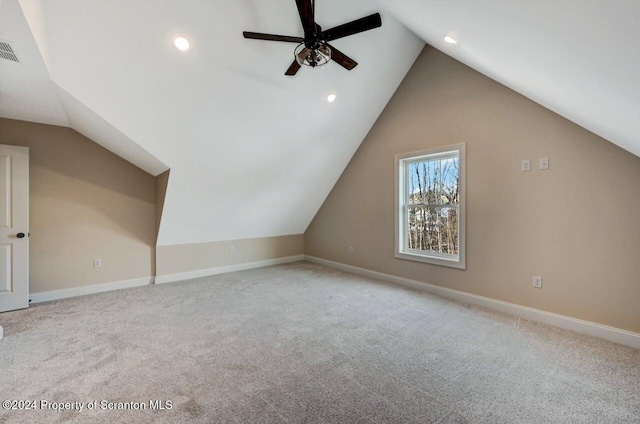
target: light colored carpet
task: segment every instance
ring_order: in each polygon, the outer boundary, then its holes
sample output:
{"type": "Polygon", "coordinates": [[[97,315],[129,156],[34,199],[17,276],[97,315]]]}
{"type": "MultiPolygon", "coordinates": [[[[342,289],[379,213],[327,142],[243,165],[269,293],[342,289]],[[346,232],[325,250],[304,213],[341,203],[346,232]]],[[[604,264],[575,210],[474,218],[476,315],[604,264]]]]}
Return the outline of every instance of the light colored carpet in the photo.
{"type": "Polygon", "coordinates": [[[261,422],[376,423],[640,423],[640,351],[574,333],[534,323],[300,261],[295,264],[245,271],[178,283],[137,288],[36,305],[27,310],[0,314],[6,337],[0,343],[0,399],[45,400],[52,402],[140,402],[172,400],[172,410],[140,411],[89,410],[80,411],[0,410],[0,423],[49,422],[151,422],[242,423],[261,422]]]}

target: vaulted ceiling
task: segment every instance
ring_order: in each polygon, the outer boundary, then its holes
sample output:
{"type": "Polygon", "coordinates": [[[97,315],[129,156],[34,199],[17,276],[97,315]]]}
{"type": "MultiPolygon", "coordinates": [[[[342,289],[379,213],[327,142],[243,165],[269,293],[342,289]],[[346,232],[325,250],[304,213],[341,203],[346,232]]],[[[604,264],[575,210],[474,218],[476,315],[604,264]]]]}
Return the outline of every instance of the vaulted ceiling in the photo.
{"type": "Polygon", "coordinates": [[[444,1],[422,0],[380,0],[384,7],[427,43],[566,118],[635,154],[640,156],[640,120],[637,115],[640,108],[640,0],[464,0],[444,1]],[[450,35],[459,42],[454,47],[443,42],[443,35],[450,35]]]}
{"type": "Polygon", "coordinates": [[[640,60],[638,20],[640,3],[633,1],[514,1],[354,0],[317,0],[316,19],[325,29],[378,11],[382,14],[383,27],[332,42],[360,64],[351,72],[332,63],[320,70],[303,69],[294,77],[283,76],[293,57],[294,44],[242,39],[242,30],[303,36],[294,0],[58,0],[0,0],[0,40],[11,42],[21,63],[0,60],[0,116],[71,127],[153,175],[172,169],[159,236],[160,245],[260,237],[302,233],[418,55],[425,41],[455,58],[635,154],[640,154],[640,121],[633,116],[640,107],[640,60]],[[188,37],[192,47],[186,52],[177,51],[171,42],[178,33],[188,37]],[[444,44],[444,35],[456,37],[458,45],[444,44]],[[334,103],[325,101],[330,92],[338,96],[334,103]]]}

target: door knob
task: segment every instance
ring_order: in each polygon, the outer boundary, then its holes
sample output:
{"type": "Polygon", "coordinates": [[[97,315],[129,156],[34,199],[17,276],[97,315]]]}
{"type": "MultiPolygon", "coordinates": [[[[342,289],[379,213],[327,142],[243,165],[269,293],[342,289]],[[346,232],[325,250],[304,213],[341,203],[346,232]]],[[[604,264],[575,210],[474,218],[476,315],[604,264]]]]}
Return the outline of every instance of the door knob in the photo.
{"type": "Polygon", "coordinates": [[[16,235],[18,239],[19,238],[24,238],[25,236],[25,234],[21,232],[16,235]]]}

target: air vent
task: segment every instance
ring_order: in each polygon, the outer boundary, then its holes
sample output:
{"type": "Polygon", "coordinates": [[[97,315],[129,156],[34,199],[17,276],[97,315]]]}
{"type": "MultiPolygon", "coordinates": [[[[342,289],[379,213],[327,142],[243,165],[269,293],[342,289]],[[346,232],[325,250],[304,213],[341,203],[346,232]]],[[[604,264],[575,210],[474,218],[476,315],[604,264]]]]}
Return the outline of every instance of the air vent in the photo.
{"type": "Polygon", "coordinates": [[[14,51],[9,42],[5,41],[0,41],[0,58],[20,63],[19,62],[18,58],[14,51]]]}

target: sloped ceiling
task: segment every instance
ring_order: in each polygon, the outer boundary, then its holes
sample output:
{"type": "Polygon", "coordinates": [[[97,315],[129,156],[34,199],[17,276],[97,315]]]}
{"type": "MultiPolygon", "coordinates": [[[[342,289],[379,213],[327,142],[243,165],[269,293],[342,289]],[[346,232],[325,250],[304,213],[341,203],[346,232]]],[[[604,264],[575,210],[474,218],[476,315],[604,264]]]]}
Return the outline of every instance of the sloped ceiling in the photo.
{"type": "Polygon", "coordinates": [[[394,0],[318,0],[315,13],[321,26],[328,28],[377,11],[382,12],[383,28],[335,41],[335,45],[360,63],[351,73],[332,63],[322,70],[303,69],[293,78],[282,75],[290,63],[295,45],[242,39],[242,30],[302,36],[294,0],[0,0],[0,39],[12,41],[24,63],[16,64],[0,60],[0,116],[70,126],[154,175],[172,168],[158,241],[160,245],[272,236],[304,232],[308,224],[426,42],[509,87],[633,153],[640,156],[640,121],[635,117],[640,107],[640,2],[633,0],[476,1],[394,0]],[[191,40],[192,49],[180,54],[170,43],[177,33],[191,40]],[[444,35],[452,35],[460,43],[454,46],[443,43],[444,35]],[[326,96],[333,91],[339,99],[327,104],[326,96]]]}
{"type": "Polygon", "coordinates": [[[0,60],[0,116],[5,118],[18,119],[61,126],[68,126],[69,122],[58,99],[44,62],[29,28],[26,24],[19,5],[16,0],[1,0],[0,5],[0,41],[9,42],[16,53],[20,63],[13,62],[6,60],[0,60]]]}
{"type": "Polygon", "coordinates": [[[427,43],[566,118],[635,154],[640,155],[640,51],[640,0],[482,0],[431,1],[427,0],[380,0],[386,9],[427,43]],[[458,40],[458,45],[452,46],[442,41],[446,34],[458,40]]]}
{"type": "MultiPolygon", "coordinates": [[[[141,149],[171,169],[158,241],[162,245],[272,236],[302,233],[424,45],[415,35],[382,10],[383,27],[335,41],[334,45],[360,63],[351,73],[333,63],[320,70],[302,69],[294,78],[283,75],[293,59],[294,44],[243,39],[242,30],[303,36],[294,0],[246,1],[65,0],[56,2],[26,0],[20,2],[28,24],[73,127],[96,140],[117,138],[119,149],[129,140],[131,149],[141,149]],[[191,50],[181,54],[171,43],[175,34],[184,34],[191,42],[191,50]],[[325,97],[332,92],[338,96],[334,103],[328,103],[325,97]],[[115,129],[123,138],[108,133],[115,129]]],[[[379,6],[367,1],[322,0],[316,6],[316,19],[326,29],[377,11],[379,6]]],[[[123,156],[155,175],[163,169],[123,156]]],[[[18,0],[1,0],[12,4],[18,0]]]]}

